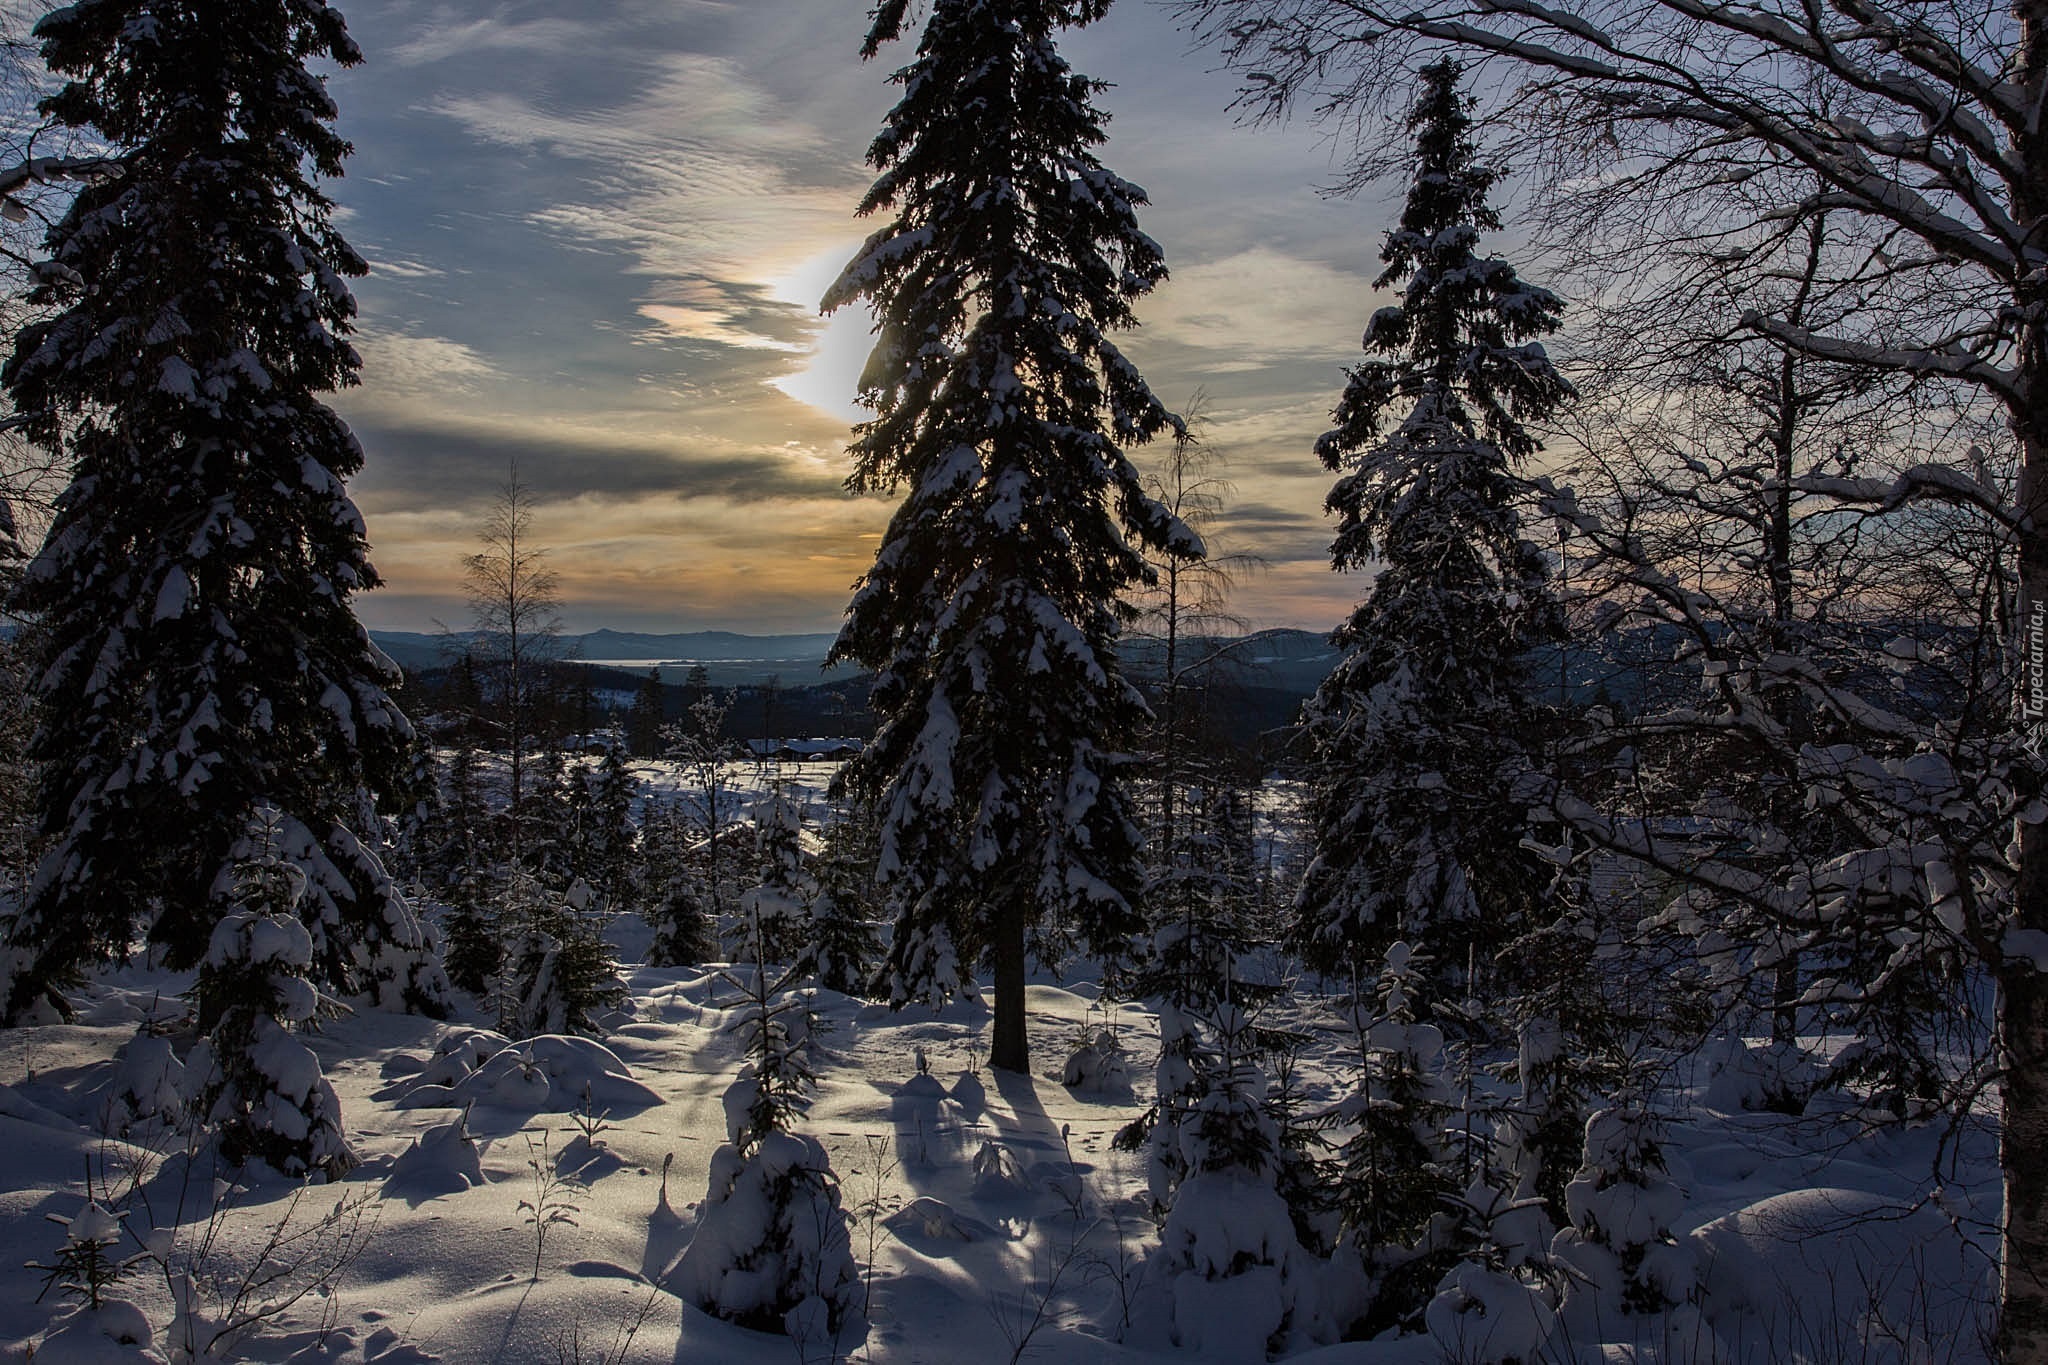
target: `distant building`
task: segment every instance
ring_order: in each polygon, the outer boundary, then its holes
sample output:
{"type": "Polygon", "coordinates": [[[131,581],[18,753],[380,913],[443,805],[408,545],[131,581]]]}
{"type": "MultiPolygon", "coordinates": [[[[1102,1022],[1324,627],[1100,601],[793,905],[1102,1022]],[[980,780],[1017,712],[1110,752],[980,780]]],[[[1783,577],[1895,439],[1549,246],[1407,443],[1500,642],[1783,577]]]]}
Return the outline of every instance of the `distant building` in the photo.
{"type": "Polygon", "coordinates": [[[849,760],[862,751],[862,741],[854,738],[755,739],[745,741],[748,750],[755,759],[785,762],[830,762],[849,760]]]}

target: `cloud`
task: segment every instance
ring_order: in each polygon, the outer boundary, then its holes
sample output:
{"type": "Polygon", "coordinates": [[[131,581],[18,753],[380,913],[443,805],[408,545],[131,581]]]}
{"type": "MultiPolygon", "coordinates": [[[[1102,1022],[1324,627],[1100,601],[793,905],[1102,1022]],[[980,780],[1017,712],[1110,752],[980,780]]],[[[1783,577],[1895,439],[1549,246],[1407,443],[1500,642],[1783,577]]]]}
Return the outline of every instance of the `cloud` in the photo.
{"type": "Polygon", "coordinates": [[[476,381],[497,376],[499,372],[484,356],[466,345],[440,337],[389,333],[365,332],[355,340],[366,370],[375,376],[381,388],[400,394],[438,394],[474,388],[476,381]]]}
{"type": "Polygon", "coordinates": [[[768,296],[773,282],[823,244],[841,237],[866,177],[844,160],[819,154],[834,139],[761,90],[733,60],[704,53],[679,51],[649,61],[654,77],[623,100],[565,109],[510,91],[442,95],[424,106],[485,142],[587,163],[571,195],[529,209],[530,220],[566,242],[621,247],[631,258],[628,272],[657,278],[639,301],[640,314],[668,334],[746,348],[801,349],[815,327],[807,311],[768,296]]]}
{"type": "Polygon", "coordinates": [[[371,410],[341,405],[366,451],[366,466],[354,489],[365,514],[379,515],[423,506],[472,511],[490,501],[513,463],[542,504],[584,498],[603,503],[659,494],[674,499],[721,499],[736,507],[782,500],[841,496],[846,468],[836,452],[802,445],[764,447],[704,433],[665,435],[606,427],[568,416],[542,420],[458,412],[430,403],[384,403],[371,410]]]}
{"type": "Polygon", "coordinates": [[[389,49],[389,58],[404,67],[420,66],[483,52],[553,53],[571,49],[588,37],[592,25],[583,21],[544,18],[511,23],[493,17],[462,20],[429,20],[412,38],[389,49]]]}
{"type": "Polygon", "coordinates": [[[1274,541],[1302,541],[1317,538],[1328,541],[1328,526],[1325,519],[1296,508],[1257,503],[1238,503],[1227,506],[1217,517],[1217,526],[1232,543],[1256,543],[1270,547],[1274,541]]]}
{"type": "MultiPolygon", "coordinates": [[[[758,505],[713,496],[691,499],[584,495],[544,502],[531,530],[536,544],[545,548],[565,602],[575,604],[573,620],[675,628],[678,622],[757,633],[834,629],[852,582],[872,560],[872,537],[889,514],[882,503],[839,496],[781,499],[773,516],[762,516],[758,505]],[[735,579],[748,585],[744,594],[732,591],[735,579]]],[[[373,560],[397,590],[367,594],[359,604],[365,619],[378,627],[417,628],[434,619],[454,626],[466,617],[460,603],[463,558],[473,551],[481,509],[466,515],[425,508],[379,515],[373,560]]]]}
{"type": "Polygon", "coordinates": [[[1306,357],[1333,362],[1356,352],[1365,321],[1378,305],[1370,288],[1355,275],[1319,261],[1304,259],[1259,245],[1222,258],[1182,267],[1143,305],[1146,327],[1169,335],[1182,346],[1224,354],[1224,359],[1203,367],[1208,373],[1227,373],[1259,368],[1280,360],[1306,357]]]}

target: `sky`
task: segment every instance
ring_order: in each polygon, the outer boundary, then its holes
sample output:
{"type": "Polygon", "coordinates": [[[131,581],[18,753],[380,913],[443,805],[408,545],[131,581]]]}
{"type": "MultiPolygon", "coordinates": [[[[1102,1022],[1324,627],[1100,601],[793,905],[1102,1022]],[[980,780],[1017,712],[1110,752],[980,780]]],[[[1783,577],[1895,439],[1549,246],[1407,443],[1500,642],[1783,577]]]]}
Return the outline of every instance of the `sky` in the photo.
{"type": "MultiPolygon", "coordinates": [[[[853,212],[873,173],[862,157],[897,91],[886,79],[915,49],[908,41],[862,63],[867,0],[352,0],[343,7],[366,61],[329,81],[355,154],[333,192],[343,229],[373,269],[357,286],[364,383],[335,400],[367,451],[354,487],[386,586],[356,600],[373,629],[462,625],[461,564],[512,461],[536,498],[535,538],[550,549],[568,629],[815,631],[835,629],[853,583],[869,564],[894,501],[844,491],[855,382],[869,342],[864,313],[819,318],[817,300],[871,227],[853,212]]],[[[1213,541],[1269,561],[1235,591],[1233,608],[1254,625],[1335,626],[1367,584],[1329,570],[1323,499],[1332,477],[1312,456],[1371,312],[1387,203],[1323,195],[1340,170],[1324,132],[1310,125],[1247,129],[1228,110],[1235,83],[1150,0],[1121,0],[1104,21],[1061,40],[1074,69],[1111,83],[1104,163],[1151,194],[1140,224],[1163,246],[1173,277],[1139,305],[1140,328],[1120,340],[1162,399],[1178,409],[1203,391],[1207,439],[1235,486],[1213,541]]],[[[1138,448],[1132,458],[1149,469],[1165,450],[1138,448]]]]}

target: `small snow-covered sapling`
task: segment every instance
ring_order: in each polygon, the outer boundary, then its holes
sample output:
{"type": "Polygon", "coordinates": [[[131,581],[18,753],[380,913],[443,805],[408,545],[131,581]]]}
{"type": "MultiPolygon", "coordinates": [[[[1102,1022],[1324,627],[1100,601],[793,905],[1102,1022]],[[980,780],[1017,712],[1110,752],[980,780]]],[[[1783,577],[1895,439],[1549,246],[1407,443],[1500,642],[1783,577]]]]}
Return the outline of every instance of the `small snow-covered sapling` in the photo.
{"type": "Polygon", "coordinates": [[[54,1287],[64,1296],[80,1299],[91,1309],[100,1309],[108,1291],[135,1266],[137,1258],[117,1256],[115,1250],[122,1238],[121,1220],[126,1215],[111,1213],[95,1201],[88,1201],[84,1210],[70,1219],[54,1213],[45,1215],[48,1221],[66,1229],[66,1237],[52,1264],[29,1261],[25,1267],[45,1272],[42,1291],[37,1296],[39,1303],[54,1287]]]}

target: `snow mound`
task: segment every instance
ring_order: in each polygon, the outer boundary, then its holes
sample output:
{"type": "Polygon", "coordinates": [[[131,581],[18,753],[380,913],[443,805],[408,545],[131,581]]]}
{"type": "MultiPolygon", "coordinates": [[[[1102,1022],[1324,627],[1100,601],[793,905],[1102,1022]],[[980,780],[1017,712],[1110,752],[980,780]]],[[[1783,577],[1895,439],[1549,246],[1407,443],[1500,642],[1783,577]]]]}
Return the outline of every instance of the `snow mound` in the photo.
{"type": "Polygon", "coordinates": [[[68,1118],[30,1099],[13,1086],[0,1083],[0,1116],[33,1125],[68,1132],[79,1129],[79,1125],[68,1118]]]}
{"type": "Polygon", "coordinates": [[[305,1333],[309,1340],[303,1346],[284,1357],[284,1365],[432,1365],[440,1358],[403,1339],[397,1331],[389,1327],[377,1327],[358,1339],[355,1329],[345,1328],[305,1333]]]}
{"type": "Polygon", "coordinates": [[[153,1329],[142,1309],[126,1300],[108,1299],[95,1308],[82,1304],[60,1315],[34,1349],[32,1359],[40,1365],[135,1365],[139,1362],[163,1362],[165,1358],[152,1348],[153,1329]]]}
{"type": "Polygon", "coordinates": [[[1542,1289],[1511,1274],[1469,1260],[1456,1266],[1446,1276],[1424,1314],[1428,1330],[1449,1359],[1476,1365],[1526,1365],[1540,1360],[1557,1326],[1556,1313],[1542,1289]]]}
{"type": "Polygon", "coordinates": [[[899,1099],[940,1101],[948,1098],[948,1092],[938,1079],[927,1072],[919,1072],[902,1083],[895,1092],[899,1099]]]}
{"type": "Polygon", "coordinates": [[[1868,1365],[1901,1361],[1899,1342],[1978,1340],[1996,1305],[1995,1260],[1989,1247],[1967,1240],[1939,1210],[1863,1191],[1823,1187],[1774,1195],[1700,1226],[1688,1239],[1697,1252],[1706,1314],[1725,1341],[1810,1339],[1856,1341],[1868,1365]]]}
{"type": "Polygon", "coordinates": [[[397,1159],[383,1186],[384,1197],[402,1197],[415,1204],[443,1195],[456,1193],[485,1184],[479,1150],[461,1120],[432,1126],[420,1133],[410,1148],[397,1159]]]}
{"type": "Polygon", "coordinates": [[[919,1196],[883,1220],[884,1224],[901,1239],[912,1240],[920,1238],[932,1242],[975,1242],[985,1240],[994,1235],[995,1230],[981,1221],[959,1213],[943,1201],[930,1196],[919,1196]]]}
{"type": "Polygon", "coordinates": [[[620,1111],[644,1109],[664,1102],[658,1093],[635,1079],[630,1067],[602,1044],[574,1035],[541,1035],[516,1043],[505,1043],[500,1036],[476,1030],[435,1055],[415,1077],[397,1084],[396,1106],[403,1109],[481,1105],[533,1111],[572,1112],[581,1109],[620,1111]]]}

